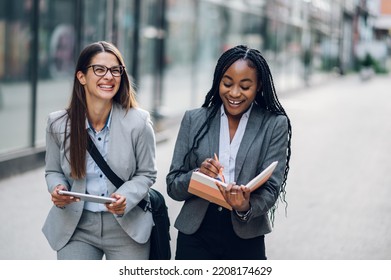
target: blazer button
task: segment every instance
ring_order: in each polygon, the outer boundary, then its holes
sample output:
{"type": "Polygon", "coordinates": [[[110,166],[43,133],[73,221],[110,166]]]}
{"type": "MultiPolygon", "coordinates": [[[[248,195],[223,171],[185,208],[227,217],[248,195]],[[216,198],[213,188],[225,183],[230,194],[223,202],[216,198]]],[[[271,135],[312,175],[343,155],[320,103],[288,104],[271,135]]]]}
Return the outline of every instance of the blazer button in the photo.
{"type": "Polygon", "coordinates": [[[220,205],[217,209],[218,211],[222,211],[222,207],[220,205]]]}

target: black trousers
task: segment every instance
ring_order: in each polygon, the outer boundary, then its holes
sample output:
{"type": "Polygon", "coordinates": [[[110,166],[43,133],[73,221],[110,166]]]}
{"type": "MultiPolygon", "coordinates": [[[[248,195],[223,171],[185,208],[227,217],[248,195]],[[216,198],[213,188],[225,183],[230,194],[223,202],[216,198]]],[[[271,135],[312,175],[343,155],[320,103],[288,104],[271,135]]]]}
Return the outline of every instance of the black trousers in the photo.
{"type": "Polygon", "coordinates": [[[230,211],[215,204],[211,203],[210,204],[205,217],[199,229],[196,233],[189,235],[179,232],[178,233],[176,254],[175,259],[180,260],[266,260],[265,246],[264,239],[264,235],[250,239],[243,239],[237,236],[233,229],[231,219],[231,211],[230,211]]]}

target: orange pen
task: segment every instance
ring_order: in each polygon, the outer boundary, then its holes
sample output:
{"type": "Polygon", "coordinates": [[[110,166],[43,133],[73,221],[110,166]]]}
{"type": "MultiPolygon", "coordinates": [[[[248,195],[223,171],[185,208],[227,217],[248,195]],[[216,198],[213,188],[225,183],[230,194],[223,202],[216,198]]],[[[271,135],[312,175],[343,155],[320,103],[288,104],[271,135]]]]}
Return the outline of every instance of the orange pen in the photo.
{"type": "MultiPolygon", "coordinates": [[[[225,183],[225,179],[223,173],[223,168],[222,166],[219,170],[219,173],[218,178],[224,183],[225,183]]],[[[214,157],[216,161],[220,163],[218,158],[216,154],[217,153],[214,153],[214,157]]]]}

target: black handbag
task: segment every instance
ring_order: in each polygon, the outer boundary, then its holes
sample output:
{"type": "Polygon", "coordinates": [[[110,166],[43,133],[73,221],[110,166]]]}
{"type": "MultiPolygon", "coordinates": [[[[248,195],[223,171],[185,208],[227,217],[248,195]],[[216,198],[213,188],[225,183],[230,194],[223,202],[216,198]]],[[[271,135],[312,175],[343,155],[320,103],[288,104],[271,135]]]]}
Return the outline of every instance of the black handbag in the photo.
{"type": "MultiPolygon", "coordinates": [[[[169,230],[170,226],[170,222],[168,214],[168,210],[163,195],[158,191],[150,187],[149,192],[150,203],[146,200],[141,200],[137,205],[144,211],[150,211],[152,214],[154,222],[150,238],[150,253],[149,260],[171,260],[170,235],[169,230]]],[[[102,171],[117,188],[118,188],[125,182],[113,172],[98,150],[90,137],[88,137],[88,144],[87,149],[91,156],[98,165],[102,171]]]]}

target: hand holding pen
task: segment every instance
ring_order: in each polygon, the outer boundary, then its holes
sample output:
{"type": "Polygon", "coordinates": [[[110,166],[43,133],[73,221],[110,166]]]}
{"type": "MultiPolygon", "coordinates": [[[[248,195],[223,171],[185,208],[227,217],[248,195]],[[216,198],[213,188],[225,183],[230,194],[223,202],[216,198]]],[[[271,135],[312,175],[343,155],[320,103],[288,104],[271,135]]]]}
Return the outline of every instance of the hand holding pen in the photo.
{"type": "Polygon", "coordinates": [[[225,182],[225,180],[223,174],[223,168],[224,168],[219,161],[216,154],[214,154],[214,158],[206,158],[202,163],[199,169],[200,172],[210,177],[219,179],[223,182],[225,182]]]}
{"type": "MultiPolygon", "coordinates": [[[[228,183],[227,187],[223,187],[223,185],[216,182],[216,184],[222,194],[224,198],[232,208],[238,211],[246,211],[251,207],[249,202],[250,198],[250,190],[244,186],[239,186],[234,182],[228,183]]],[[[206,158],[202,163],[198,171],[213,178],[219,179],[221,182],[226,183],[223,173],[224,166],[220,163],[216,154],[215,153],[213,158],[206,158]]]]}

